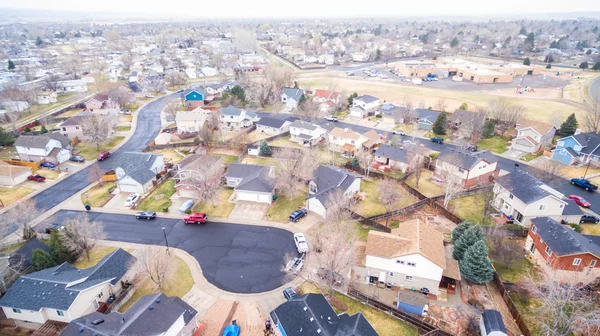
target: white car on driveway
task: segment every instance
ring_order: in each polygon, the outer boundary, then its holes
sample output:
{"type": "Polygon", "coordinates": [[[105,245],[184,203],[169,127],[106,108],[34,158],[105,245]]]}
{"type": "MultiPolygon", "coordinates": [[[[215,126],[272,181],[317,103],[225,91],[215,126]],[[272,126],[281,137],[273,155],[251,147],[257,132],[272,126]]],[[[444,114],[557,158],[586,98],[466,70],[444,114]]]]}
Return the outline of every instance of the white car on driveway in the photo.
{"type": "Polygon", "coordinates": [[[308,245],[304,234],[302,233],[294,233],[294,241],[297,249],[299,253],[308,253],[309,249],[308,250],[308,245]]]}
{"type": "Polygon", "coordinates": [[[140,194],[136,193],[130,195],[125,201],[124,205],[127,207],[131,207],[137,203],[135,202],[138,202],[140,198],[140,194]]]}

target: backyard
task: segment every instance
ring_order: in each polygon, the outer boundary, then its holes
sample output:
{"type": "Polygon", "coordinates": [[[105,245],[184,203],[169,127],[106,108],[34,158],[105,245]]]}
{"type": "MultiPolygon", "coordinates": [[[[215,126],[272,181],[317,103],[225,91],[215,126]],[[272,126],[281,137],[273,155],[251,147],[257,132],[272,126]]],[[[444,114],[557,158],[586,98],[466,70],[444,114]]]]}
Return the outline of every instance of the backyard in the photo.
{"type": "Polygon", "coordinates": [[[13,158],[13,157],[18,155],[14,146],[4,146],[4,147],[0,149],[0,160],[4,160],[13,158]]]}
{"type": "Polygon", "coordinates": [[[288,193],[284,192],[277,194],[277,200],[273,202],[267,211],[267,216],[270,221],[281,222],[285,223],[289,222],[289,215],[294,211],[304,206],[307,190],[306,186],[301,189],[297,191],[294,197],[290,201],[288,193]]]}
{"type": "MultiPolygon", "coordinates": [[[[366,198],[357,205],[356,212],[361,215],[367,217],[385,213],[387,208],[381,203],[378,191],[378,180],[368,181],[364,178],[361,182],[361,191],[367,194],[366,198]]],[[[393,209],[398,209],[409,205],[415,203],[416,198],[404,190],[404,188],[400,185],[398,183],[396,187],[404,191],[401,201],[393,209]]],[[[391,180],[387,180],[386,183],[396,183],[391,180]]]]}
{"type": "Polygon", "coordinates": [[[151,153],[156,154],[162,154],[164,159],[167,160],[172,160],[174,165],[175,164],[176,164],[183,159],[184,156],[183,156],[175,150],[173,149],[165,149],[161,150],[157,150],[151,151],[151,153]]]}
{"type": "Polygon", "coordinates": [[[83,205],[88,204],[93,207],[102,207],[114,196],[110,193],[116,188],[116,182],[107,182],[109,183],[98,184],[88,190],[88,191],[81,194],[81,198],[83,205]]]}
{"type": "Polygon", "coordinates": [[[219,199],[215,203],[214,207],[210,202],[204,201],[198,203],[193,207],[192,212],[204,212],[207,216],[220,217],[228,217],[235,206],[235,203],[227,202],[233,193],[233,189],[224,187],[217,191],[219,199]]]}
{"type": "Polygon", "coordinates": [[[277,160],[273,158],[263,157],[244,157],[244,159],[240,162],[245,164],[264,165],[277,166],[277,160]]]}
{"type": "Polygon", "coordinates": [[[31,193],[35,191],[33,189],[21,186],[16,186],[11,188],[0,188],[0,202],[3,206],[7,206],[12,203],[17,201],[31,193]]]}
{"type": "Polygon", "coordinates": [[[213,156],[220,156],[223,160],[223,164],[231,164],[235,162],[238,158],[238,156],[231,155],[227,154],[215,153],[208,153],[208,155],[213,156]]]}
{"type": "Polygon", "coordinates": [[[172,204],[170,197],[174,195],[176,191],[175,188],[175,180],[170,179],[165,181],[141,202],[137,207],[137,209],[146,211],[163,212],[168,212],[169,208],[172,204]]]}
{"type": "Polygon", "coordinates": [[[79,143],[74,147],[80,151],[78,155],[83,156],[87,160],[93,160],[97,157],[100,152],[106,151],[110,151],[122,141],[126,138],[123,136],[114,136],[109,139],[105,144],[101,145],[99,151],[95,143],[83,142],[79,143]]]}
{"type": "Polygon", "coordinates": [[[72,263],[73,266],[80,269],[85,269],[94,266],[103,258],[110,253],[116,250],[118,247],[108,246],[95,246],[90,252],[90,261],[86,258],[85,254],[81,256],[78,260],[72,263]]]}
{"type": "Polygon", "coordinates": [[[478,150],[488,150],[495,153],[500,154],[504,153],[507,150],[508,142],[505,138],[498,136],[494,136],[488,139],[483,139],[477,143],[478,150]]]}
{"type": "Polygon", "coordinates": [[[457,216],[466,221],[473,223],[480,224],[484,226],[492,226],[492,221],[490,216],[484,216],[483,213],[485,205],[485,198],[484,194],[480,193],[455,199],[450,201],[450,206],[453,211],[457,216]]]}
{"type": "Polygon", "coordinates": [[[413,174],[407,178],[406,183],[420,192],[424,195],[428,197],[432,197],[442,195],[444,194],[443,186],[433,182],[431,179],[433,172],[428,170],[423,170],[420,177],[419,181],[419,185],[420,186],[416,187],[416,176],[413,174]]]}
{"type": "Polygon", "coordinates": [[[283,147],[300,148],[304,148],[304,146],[302,146],[295,142],[290,141],[291,137],[292,136],[288,136],[280,138],[277,139],[270,142],[269,143],[270,146],[283,147]]]}

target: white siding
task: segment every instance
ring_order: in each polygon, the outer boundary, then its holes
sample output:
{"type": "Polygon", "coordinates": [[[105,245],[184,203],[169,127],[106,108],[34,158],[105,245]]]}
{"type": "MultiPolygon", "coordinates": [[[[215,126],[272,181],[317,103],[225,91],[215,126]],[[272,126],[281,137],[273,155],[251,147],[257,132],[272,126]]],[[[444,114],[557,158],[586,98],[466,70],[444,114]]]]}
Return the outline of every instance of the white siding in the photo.
{"type": "Polygon", "coordinates": [[[326,217],[326,210],[323,204],[317,199],[313,197],[313,198],[308,199],[307,205],[307,209],[310,211],[317,213],[319,215],[324,218],[326,217]]]}
{"type": "Polygon", "coordinates": [[[390,259],[369,255],[366,256],[366,267],[379,269],[388,271],[389,272],[396,272],[421,278],[439,281],[441,280],[443,269],[439,266],[419,254],[414,254],[391,259],[390,259]],[[406,262],[414,262],[417,266],[408,266],[406,262]],[[404,265],[396,262],[396,260],[406,261],[404,265]]]}
{"type": "Polygon", "coordinates": [[[12,319],[33,322],[40,323],[44,323],[47,319],[47,318],[42,311],[34,311],[22,309],[20,314],[13,312],[12,308],[6,307],[2,307],[3,310],[7,318],[12,319]]]}
{"type": "Polygon", "coordinates": [[[183,315],[181,315],[173,325],[162,335],[167,336],[177,336],[179,333],[185,326],[183,315]]]}

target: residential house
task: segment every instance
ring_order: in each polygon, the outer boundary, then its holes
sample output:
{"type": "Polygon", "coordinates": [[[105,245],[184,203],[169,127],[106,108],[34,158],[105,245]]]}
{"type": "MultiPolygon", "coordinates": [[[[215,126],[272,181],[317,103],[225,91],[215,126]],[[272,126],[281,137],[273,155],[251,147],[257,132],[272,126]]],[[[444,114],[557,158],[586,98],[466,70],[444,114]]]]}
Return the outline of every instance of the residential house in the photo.
{"type": "Polygon", "coordinates": [[[403,173],[407,173],[411,164],[411,161],[417,156],[421,156],[425,159],[424,164],[429,161],[429,149],[423,146],[414,145],[403,147],[399,147],[381,144],[375,152],[375,161],[385,165],[393,169],[399,170],[403,173]]]}
{"type": "Polygon", "coordinates": [[[32,267],[31,260],[32,254],[34,250],[39,249],[46,252],[49,252],[49,247],[36,238],[34,238],[29,240],[22,246],[11,254],[8,259],[8,267],[15,272],[19,274],[24,274],[28,273],[33,270],[32,267]]]}
{"type": "Polygon", "coordinates": [[[381,142],[382,136],[374,130],[372,129],[362,134],[362,136],[368,139],[368,140],[362,143],[362,150],[367,150],[373,152],[379,146],[381,142]]]}
{"type": "Polygon", "coordinates": [[[115,117],[120,113],[120,107],[118,102],[111,100],[109,96],[105,94],[98,94],[93,97],[84,103],[86,107],[85,111],[88,111],[98,115],[106,115],[110,116],[115,117]]]}
{"type": "MultiPolygon", "coordinates": [[[[450,128],[459,128],[464,125],[471,122],[478,117],[478,113],[459,109],[458,109],[453,113],[448,115],[448,121],[450,128]]],[[[483,119],[482,122],[483,124],[483,119]]]]}
{"type": "Polygon", "coordinates": [[[357,313],[353,315],[348,315],[347,313],[337,314],[323,295],[310,293],[285,302],[272,311],[270,315],[274,324],[275,328],[279,330],[279,335],[294,336],[318,335],[327,336],[377,336],[379,335],[362,313],[357,313]]]}
{"type": "Polygon", "coordinates": [[[0,185],[5,186],[16,186],[21,183],[26,181],[28,176],[31,175],[31,168],[26,166],[19,166],[10,164],[0,160],[0,185]]]}
{"type": "Polygon", "coordinates": [[[558,281],[570,283],[591,282],[600,277],[600,241],[599,236],[583,235],[551,218],[545,216],[532,218],[524,248],[531,253],[540,267],[558,281]]]}
{"type": "Polygon", "coordinates": [[[36,93],[37,103],[41,105],[45,105],[57,102],[57,96],[58,98],[56,91],[41,91],[36,93]]]}
{"type": "Polygon", "coordinates": [[[204,105],[207,100],[208,93],[202,88],[197,88],[195,89],[187,90],[181,93],[182,104],[189,108],[196,108],[204,105]]]}
{"type": "Polygon", "coordinates": [[[361,52],[356,52],[351,54],[352,60],[352,61],[357,62],[367,62],[369,59],[369,55],[365,53],[361,52]]]}
{"type": "Polygon", "coordinates": [[[520,120],[517,124],[516,129],[517,133],[516,137],[512,140],[511,148],[513,149],[522,151],[528,153],[537,153],[545,147],[552,144],[553,138],[556,132],[556,127],[552,125],[542,122],[527,120],[520,120]]]}
{"type": "Polygon", "coordinates": [[[320,165],[316,170],[312,179],[309,183],[309,196],[307,200],[307,209],[316,213],[325,218],[327,214],[328,203],[330,202],[330,198],[335,196],[336,193],[340,193],[346,197],[353,197],[356,193],[360,191],[360,186],[361,176],[333,166],[327,165],[320,165]]]}
{"type": "Polygon", "coordinates": [[[221,117],[221,126],[226,129],[233,131],[238,131],[244,128],[251,127],[256,120],[257,122],[257,117],[255,113],[250,110],[241,109],[231,105],[220,109],[221,117]]]}
{"type": "Polygon", "coordinates": [[[414,219],[401,223],[400,228],[392,229],[391,233],[382,232],[371,230],[368,234],[366,249],[366,259],[364,269],[354,267],[365,283],[380,284],[390,284],[392,289],[396,290],[405,289],[426,289],[433,295],[440,295],[440,287],[444,287],[443,283],[455,283],[460,280],[460,275],[457,261],[453,259],[444,246],[444,235],[439,231],[429,226],[427,222],[418,219],[414,219]]]}
{"type": "Polygon", "coordinates": [[[484,310],[481,316],[480,323],[480,332],[482,336],[506,336],[508,335],[504,324],[502,316],[500,312],[496,310],[484,310]]]}
{"type": "Polygon", "coordinates": [[[164,159],[162,154],[141,153],[127,152],[118,156],[115,165],[115,172],[117,180],[117,185],[120,192],[124,192],[144,194],[154,185],[158,174],[163,173],[165,169],[164,159]]]}
{"type": "Polygon", "coordinates": [[[289,128],[290,132],[290,140],[304,146],[309,147],[313,146],[317,144],[322,141],[327,133],[326,129],[318,125],[304,121],[300,120],[296,120],[291,124],[289,128]]]}
{"type": "Polygon", "coordinates": [[[274,183],[274,167],[268,166],[245,164],[239,164],[235,163],[230,165],[225,176],[227,186],[233,187],[236,195],[236,199],[242,201],[249,201],[263,203],[271,203],[273,199],[274,183]]]}
{"type": "Polygon", "coordinates": [[[436,159],[434,176],[441,179],[446,179],[446,174],[452,174],[461,177],[463,188],[469,188],[479,184],[483,184],[491,182],[491,178],[499,176],[499,169],[497,166],[498,158],[488,151],[466,152],[451,149],[440,153],[436,159]]]}
{"type": "Polygon", "coordinates": [[[206,90],[209,95],[214,95],[218,96],[222,94],[223,92],[231,90],[236,84],[236,82],[234,81],[223,81],[223,82],[215,84],[210,85],[206,87],[206,90]]]}
{"type": "Polygon", "coordinates": [[[199,132],[203,128],[207,118],[212,112],[198,107],[193,110],[188,112],[186,111],[177,111],[175,119],[178,133],[190,133],[199,132]]]}
{"type": "Polygon", "coordinates": [[[343,156],[352,157],[358,154],[358,151],[362,149],[361,145],[369,139],[358,133],[345,127],[344,129],[336,127],[330,131],[328,135],[329,143],[329,149],[335,152],[342,153],[343,156]]]}
{"type": "Polygon", "coordinates": [[[373,115],[377,112],[380,105],[380,99],[376,97],[368,95],[361,95],[353,99],[349,112],[351,116],[363,118],[367,116],[373,115]]]}
{"type": "Polygon", "coordinates": [[[426,109],[416,108],[415,113],[417,118],[416,121],[418,129],[429,131],[431,131],[436,120],[441,113],[441,111],[430,110],[426,109]]]}
{"type": "Polygon", "coordinates": [[[6,317],[14,320],[16,325],[23,328],[36,329],[49,320],[67,323],[82,316],[93,312],[112,295],[117,295],[123,289],[123,285],[130,279],[135,277],[133,264],[137,259],[124,250],[120,248],[101,259],[95,266],[85,269],[77,269],[72,264],[64,263],[58,266],[21,276],[8,290],[0,300],[0,304],[6,317]]]}
{"type": "Polygon", "coordinates": [[[173,136],[171,133],[163,132],[161,133],[159,133],[154,140],[154,144],[157,145],[166,145],[171,143],[173,136]]]}
{"type": "Polygon", "coordinates": [[[316,89],[313,95],[313,101],[318,104],[320,111],[325,112],[334,111],[336,106],[340,105],[341,95],[339,92],[331,91],[328,90],[316,89]]]}
{"type": "Polygon", "coordinates": [[[129,80],[128,78],[129,83],[137,83],[139,80],[139,73],[137,71],[133,71],[130,73],[129,80]]]}
{"type": "Polygon", "coordinates": [[[290,111],[297,109],[300,102],[305,93],[304,90],[293,88],[283,88],[281,95],[281,102],[285,104],[287,109],[290,111]]]}
{"type": "Polygon", "coordinates": [[[329,54],[323,54],[318,56],[317,61],[318,63],[323,64],[329,65],[333,65],[335,61],[334,56],[329,54]]]}
{"type": "Polygon", "coordinates": [[[453,113],[448,115],[448,123],[450,128],[456,130],[453,134],[459,137],[469,139],[473,138],[478,139],[483,128],[485,121],[484,116],[477,112],[472,112],[458,109],[453,113]]]}
{"type": "Polygon", "coordinates": [[[62,163],[70,159],[71,142],[67,137],[57,132],[51,132],[34,136],[32,135],[22,135],[18,137],[14,144],[21,160],[35,162],[42,160],[52,162],[57,164],[62,163]]]}
{"type": "Polygon", "coordinates": [[[291,123],[299,118],[291,117],[285,119],[265,117],[262,117],[261,119],[255,122],[257,132],[261,133],[265,133],[271,135],[278,135],[289,131],[291,123]]]}
{"type": "Polygon", "coordinates": [[[88,87],[86,82],[81,80],[65,80],[67,81],[62,81],[58,82],[58,92],[66,93],[67,92],[72,92],[83,93],[88,92],[88,87]]]}
{"type": "Polygon", "coordinates": [[[59,132],[70,139],[74,139],[76,136],[80,140],[86,140],[88,136],[84,136],[83,125],[86,119],[90,117],[90,112],[83,112],[80,114],[72,117],[57,125],[59,132]]]}
{"type": "Polygon", "coordinates": [[[381,121],[385,123],[393,124],[404,123],[408,121],[404,119],[406,114],[405,112],[406,108],[402,106],[398,106],[393,104],[384,103],[379,109],[379,113],[382,117],[381,121]]]}
{"type": "Polygon", "coordinates": [[[197,187],[199,185],[205,180],[216,177],[221,178],[218,174],[222,172],[223,161],[221,157],[217,156],[212,156],[200,154],[190,154],[175,165],[175,173],[174,178],[178,181],[175,186],[176,192],[179,197],[193,198],[197,199],[200,198],[197,187]]]}
{"type": "Polygon", "coordinates": [[[573,135],[559,139],[555,148],[552,152],[551,159],[569,165],[576,163],[586,164],[591,161],[592,164],[596,165],[600,165],[600,135],[593,132],[582,133],[578,131],[573,135]]]}
{"type": "Polygon", "coordinates": [[[506,175],[499,177],[494,181],[493,198],[492,205],[506,217],[521,225],[528,227],[531,219],[536,217],[545,216],[560,220],[567,204],[563,194],[543,183],[531,175],[519,169],[518,168],[506,175]]]}
{"type": "Polygon", "coordinates": [[[177,296],[169,297],[162,293],[156,293],[143,296],[123,313],[113,312],[106,314],[95,312],[78,318],[71,321],[61,334],[61,336],[90,336],[103,335],[120,336],[143,335],[165,335],[192,336],[198,328],[197,311],[177,296]]]}
{"type": "Polygon", "coordinates": [[[554,218],[562,223],[571,223],[576,224],[580,223],[582,217],[584,213],[581,208],[576,204],[574,200],[568,199],[562,199],[567,203],[564,207],[563,211],[559,219],[558,217],[554,218]]]}

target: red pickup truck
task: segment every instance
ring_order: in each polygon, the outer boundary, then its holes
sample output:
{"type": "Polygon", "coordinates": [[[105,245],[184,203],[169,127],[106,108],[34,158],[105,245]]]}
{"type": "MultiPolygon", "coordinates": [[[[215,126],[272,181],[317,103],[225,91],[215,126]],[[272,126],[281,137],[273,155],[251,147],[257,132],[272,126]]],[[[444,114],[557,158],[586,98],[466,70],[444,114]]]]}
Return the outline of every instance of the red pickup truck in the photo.
{"type": "Polygon", "coordinates": [[[43,182],[47,179],[45,177],[40,175],[35,174],[33,175],[28,176],[28,180],[30,180],[38,182],[43,182]]]}
{"type": "Polygon", "coordinates": [[[193,213],[183,218],[185,219],[184,220],[185,224],[202,224],[206,223],[207,219],[207,217],[205,213],[193,213]]]}
{"type": "Polygon", "coordinates": [[[98,162],[99,161],[102,161],[110,157],[110,152],[106,151],[105,152],[101,152],[97,157],[98,162]]]}

